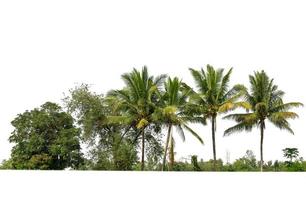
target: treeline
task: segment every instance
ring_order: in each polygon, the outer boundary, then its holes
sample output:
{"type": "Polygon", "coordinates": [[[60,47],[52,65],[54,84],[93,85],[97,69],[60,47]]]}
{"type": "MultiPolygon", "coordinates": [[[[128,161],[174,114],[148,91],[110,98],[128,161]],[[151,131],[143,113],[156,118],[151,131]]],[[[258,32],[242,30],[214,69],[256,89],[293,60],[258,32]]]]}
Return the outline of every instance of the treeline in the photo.
{"type": "Polygon", "coordinates": [[[231,88],[229,84],[232,68],[226,72],[222,69],[216,69],[207,64],[206,70],[189,69],[195,82],[195,89],[177,77],[168,77],[167,75],[151,76],[145,66],[140,71],[134,68],[131,72],[121,75],[126,87],[119,90],[111,90],[105,95],[92,92],[88,85],[84,84],[70,90],[70,94],[63,99],[63,107],[51,102],[47,102],[38,108],[19,114],[11,123],[14,129],[9,138],[14,145],[11,151],[11,157],[3,162],[1,169],[47,169],[112,170],[165,170],[226,171],[271,171],[269,167],[279,165],[278,171],[290,171],[297,162],[304,166],[303,161],[287,163],[265,163],[263,159],[263,141],[266,125],[268,121],[277,127],[293,133],[288,120],[297,118],[299,116],[290,110],[295,107],[303,106],[298,102],[283,103],[284,92],[279,89],[264,71],[256,72],[249,76],[250,88],[238,83],[231,88]],[[252,158],[252,162],[249,162],[250,156],[239,159],[232,164],[223,164],[222,160],[217,160],[217,151],[215,138],[217,126],[217,118],[220,114],[225,119],[232,119],[238,124],[225,130],[224,137],[236,132],[250,131],[258,127],[261,138],[260,147],[261,156],[258,162],[252,158]],[[199,145],[210,141],[189,126],[193,123],[198,123],[205,126],[210,122],[213,148],[213,159],[208,162],[198,162],[196,156],[192,156],[191,163],[175,162],[175,147],[174,134],[178,134],[184,142],[186,133],[193,135],[199,141],[199,145]],[[251,163],[252,170],[245,170],[238,162],[251,163]],[[238,108],[242,108],[246,112],[238,113],[232,113],[238,108]]]}
{"type": "MultiPolygon", "coordinates": [[[[306,171],[306,161],[304,161],[302,157],[298,157],[299,155],[297,148],[287,148],[283,149],[284,153],[284,157],[288,160],[284,161],[272,161],[264,162],[263,167],[264,172],[299,172],[306,171]]],[[[239,172],[255,172],[261,170],[261,165],[260,161],[257,161],[255,155],[251,150],[247,150],[245,155],[241,158],[237,159],[232,163],[225,163],[220,159],[217,160],[216,165],[216,171],[239,172]]],[[[211,171],[214,164],[214,160],[210,160],[206,162],[202,160],[198,161],[197,156],[191,156],[191,162],[175,162],[173,170],[176,171],[211,171]]]]}

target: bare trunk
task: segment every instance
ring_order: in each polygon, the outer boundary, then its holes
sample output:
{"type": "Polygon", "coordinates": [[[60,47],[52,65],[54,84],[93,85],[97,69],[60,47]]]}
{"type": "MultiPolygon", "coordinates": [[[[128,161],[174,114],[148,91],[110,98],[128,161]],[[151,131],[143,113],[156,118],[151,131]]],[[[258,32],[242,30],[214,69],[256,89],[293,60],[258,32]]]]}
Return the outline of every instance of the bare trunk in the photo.
{"type": "Polygon", "coordinates": [[[164,157],[163,158],[162,171],[164,171],[165,166],[166,162],[167,152],[170,138],[172,126],[170,125],[169,124],[167,138],[166,140],[165,147],[164,157]]]}
{"type": "Polygon", "coordinates": [[[214,158],[213,165],[213,171],[216,171],[216,149],[215,134],[215,129],[216,131],[215,124],[216,118],[214,115],[212,118],[212,134],[213,150],[213,160],[214,158]]]}
{"type": "Polygon", "coordinates": [[[170,161],[169,170],[171,171],[173,170],[174,162],[174,143],[172,135],[169,137],[171,137],[170,144],[169,157],[170,161]]]}
{"type": "Polygon", "coordinates": [[[264,131],[264,124],[265,123],[261,122],[260,127],[261,132],[260,147],[260,167],[262,173],[263,171],[263,147],[264,131]]]}
{"type": "Polygon", "coordinates": [[[143,172],[144,168],[144,160],[145,146],[145,138],[144,129],[142,129],[142,134],[141,132],[142,136],[142,148],[141,163],[141,169],[143,172]]]}

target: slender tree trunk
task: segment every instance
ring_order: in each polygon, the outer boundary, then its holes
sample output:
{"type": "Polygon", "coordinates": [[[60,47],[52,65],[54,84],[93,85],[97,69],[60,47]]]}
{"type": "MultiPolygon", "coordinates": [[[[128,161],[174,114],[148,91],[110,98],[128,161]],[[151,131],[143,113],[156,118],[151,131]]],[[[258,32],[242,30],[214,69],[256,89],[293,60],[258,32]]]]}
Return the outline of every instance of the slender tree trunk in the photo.
{"type": "Polygon", "coordinates": [[[142,130],[142,134],[141,132],[142,136],[142,153],[141,157],[142,155],[141,160],[141,169],[143,172],[144,168],[144,160],[145,146],[145,133],[143,128],[142,130]]]}
{"type": "Polygon", "coordinates": [[[168,127],[168,132],[166,141],[165,146],[165,150],[164,154],[162,167],[162,171],[164,171],[165,166],[166,162],[167,152],[170,138],[172,126],[170,124],[168,127]]]}
{"type": "Polygon", "coordinates": [[[260,127],[261,132],[260,147],[260,160],[261,158],[260,163],[260,167],[262,173],[263,171],[263,147],[264,131],[264,124],[265,123],[261,122],[260,127]]]}
{"type": "Polygon", "coordinates": [[[170,161],[169,170],[172,171],[173,171],[174,161],[174,143],[172,135],[169,137],[171,138],[170,141],[170,146],[169,155],[170,161]]]}
{"type": "Polygon", "coordinates": [[[216,117],[214,116],[212,116],[212,134],[213,150],[213,160],[214,158],[213,165],[213,171],[216,171],[216,147],[215,136],[215,132],[216,128],[215,127],[216,117]]]}

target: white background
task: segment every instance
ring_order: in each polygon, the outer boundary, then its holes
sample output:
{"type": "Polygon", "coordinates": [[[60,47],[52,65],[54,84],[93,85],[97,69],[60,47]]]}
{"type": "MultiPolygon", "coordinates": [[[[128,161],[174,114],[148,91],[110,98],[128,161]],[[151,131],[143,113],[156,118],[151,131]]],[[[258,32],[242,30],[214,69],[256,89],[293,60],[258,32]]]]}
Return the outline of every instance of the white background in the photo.
{"type": "Polygon", "coordinates": [[[0,196],[4,199],[28,199],[32,200],[77,199],[87,200],[100,199],[137,199],[147,200],[166,199],[180,199],[184,200],[195,199],[236,199],[240,200],[277,199],[303,199],[306,177],[305,173],[227,173],[218,172],[216,173],[206,172],[201,173],[193,172],[189,173],[183,172],[164,173],[158,172],[92,172],[88,171],[84,172],[69,171],[54,172],[50,171],[46,172],[38,171],[0,171],[1,180],[0,182],[1,192],[0,196]]]}
{"type": "MultiPolygon", "coordinates": [[[[248,75],[254,71],[264,69],[286,93],[285,100],[306,102],[306,98],[303,92],[306,81],[303,69],[305,65],[306,31],[305,26],[306,8],[302,1],[269,1],[265,0],[249,1],[242,0],[222,1],[178,1],[143,1],[81,1],[77,0],[69,1],[62,0],[44,1],[11,1],[0,1],[0,86],[1,92],[0,115],[0,159],[8,159],[11,146],[7,140],[12,130],[10,123],[18,113],[37,107],[47,101],[61,102],[64,94],[78,83],[88,83],[93,85],[92,89],[103,94],[110,89],[123,87],[120,74],[130,71],[134,67],[139,69],[144,65],[148,65],[150,73],[156,75],[163,73],[181,77],[184,81],[193,86],[193,82],[188,67],[199,68],[208,64],[222,68],[234,67],[232,84],[241,83],[248,85],[248,75]]],[[[298,147],[302,156],[306,156],[306,136],[304,132],[305,108],[295,110],[300,114],[300,119],[292,121],[291,125],[295,131],[295,136],[267,125],[264,145],[264,160],[282,159],[282,149],[286,147],[298,147]]],[[[234,123],[218,119],[217,140],[217,155],[225,161],[226,150],[230,152],[231,162],[244,155],[247,149],[253,150],[259,159],[259,137],[258,130],[248,133],[243,133],[223,138],[223,131],[234,123]]],[[[179,180],[169,182],[179,187],[161,191],[180,191],[175,193],[179,197],[191,197],[193,189],[189,186],[196,183],[196,188],[205,196],[206,191],[204,187],[209,183],[216,184],[216,190],[210,190],[209,194],[217,191],[218,195],[228,195],[233,191],[213,181],[215,176],[205,174],[200,176],[189,174],[182,178],[182,186],[179,180]],[[183,191],[184,185],[188,185],[186,193],[178,193],[183,191]]],[[[177,159],[195,154],[207,161],[212,157],[210,127],[194,126],[205,141],[205,146],[200,145],[195,139],[189,136],[183,144],[177,136],[177,159]]],[[[264,178],[272,181],[276,175],[242,175],[237,175],[241,181],[252,181],[250,188],[243,184],[242,192],[253,197],[263,198],[259,189],[267,190],[270,182],[259,182],[264,178]],[[253,188],[263,183],[265,188],[253,188]],[[258,182],[252,182],[253,178],[258,182]]],[[[83,177],[84,187],[88,189],[87,181],[95,180],[98,184],[92,189],[96,192],[106,185],[103,172],[100,177],[83,177]]],[[[49,178],[52,184],[58,179],[60,189],[53,188],[54,192],[63,190],[65,182],[61,182],[62,176],[67,178],[66,172],[49,178]]],[[[127,188],[134,188],[137,193],[136,198],[140,198],[141,190],[146,186],[135,181],[131,184],[127,183],[127,188]]],[[[237,177],[232,175],[217,175],[218,183],[237,177]]],[[[67,179],[79,194],[81,186],[76,183],[74,179],[67,179]]],[[[5,180],[1,178],[2,183],[7,181],[13,184],[10,179],[15,173],[4,173],[5,180]]],[[[17,180],[28,180],[27,173],[17,173],[17,180]]],[[[112,189],[106,192],[109,197],[116,194],[124,196],[124,194],[112,189]]],[[[285,192],[281,180],[275,183],[281,188],[277,193],[285,192]]],[[[119,176],[116,172],[106,179],[106,183],[119,176]]],[[[166,178],[162,178],[161,187],[167,187],[166,178]]],[[[5,194],[11,191],[15,195],[23,195],[10,188],[5,194]]],[[[38,175],[32,182],[42,181],[42,177],[38,175]]],[[[289,178],[300,181],[295,174],[289,178]]],[[[149,174],[150,178],[158,182],[154,175],[149,174]]],[[[229,182],[231,189],[237,188],[229,182]]],[[[131,180],[124,175],[124,181],[131,180]]],[[[39,185],[39,195],[43,185],[39,185]]],[[[157,186],[156,192],[162,196],[157,186]]],[[[139,179],[147,179],[145,175],[139,179]]],[[[132,173],[131,177],[139,176],[132,173]]]]}

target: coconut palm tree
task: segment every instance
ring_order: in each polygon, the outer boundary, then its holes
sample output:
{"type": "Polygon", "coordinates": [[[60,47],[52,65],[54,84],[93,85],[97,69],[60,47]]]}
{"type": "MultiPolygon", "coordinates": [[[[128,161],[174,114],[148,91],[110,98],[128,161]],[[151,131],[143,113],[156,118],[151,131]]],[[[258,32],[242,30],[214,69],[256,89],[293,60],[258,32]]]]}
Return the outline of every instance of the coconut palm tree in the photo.
{"type": "Polygon", "coordinates": [[[190,90],[182,90],[182,82],[176,77],[172,79],[169,77],[167,81],[165,82],[164,87],[164,91],[160,98],[160,103],[157,108],[153,116],[154,116],[155,120],[160,122],[160,123],[165,125],[168,130],[165,145],[163,161],[162,167],[162,171],[164,170],[165,166],[168,148],[169,146],[169,151],[170,165],[169,169],[172,170],[174,163],[174,140],[172,132],[175,127],[177,132],[185,142],[185,137],[184,128],[194,136],[203,144],[203,141],[199,135],[188,126],[187,122],[198,122],[196,118],[191,117],[187,115],[185,111],[187,103],[186,101],[189,96],[190,90]]]}
{"type": "Polygon", "coordinates": [[[137,134],[136,138],[141,137],[141,170],[144,170],[145,143],[145,137],[146,129],[152,122],[151,116],[154,111],[155,107],[154,105],[157,101],[157,97],[156,93],[166,77],[166,75],[161,75],[155,78],[153,76],[149,76],[149,74],[146,66],[144,66],[141,72],[134,68],[132,72],[123,74],[121,79],[125,82],[125,87],[121,90],[116,90],[110,91],[108,95],[116,98],[121,106],[117,106],[124,111],[122,116],[107,117],[111,121],[119,121],[120,123],[129,124],[128,128],[133,128],[137,130],[137,134]]]}
{"type": "Polygon", "coordinates": [[[201,116],[203,120],[209,119],[211,122],[211,127],[213,150],[213,160],[214,158],[213,170],[216,170],[216,141],[215,137],[217,124],[216,126],[217,118],[218,114],[225,113],[238,107],[244,107],[247,105],[243,102],[236,102],[242,94],[245,89],[243,85],[236,85],[230,89],[229,85],[230,77],[232,72],[232,68],[224,75],[224,69],[215,69],[208,64],[205,72],[202,67],[202,70],[189,69],[192,75],[196,85],[197,92],[192,91],[191,98],[192,102],[189,106],[191,112],[198,116],[201,116]]]}
{"type": "Polygon", "coordinates": [[[250,113],[235,114],[231,114],[224,117],[224,119],[230,119],[235,120],[238,124],[224,131],[224,136],[230,135],[235,132],[244,131],[251,131],[254,127],[258,127],[260,130],[260,166],[262,172],[263,170],[263,147],[264,131],[266,127],[266,121],[269,121],[278,128],[286,130],[293,134],[294,133],[289,124],[288,119],[294,119],[299,116],[294,112],[288,111],[292,108],[302,106],[303,104],[298,102],[284,103],[282,99],[284,92],[278,89],[278,86],[274,84],[273,79],[270,79],[264,71],[259,72],[254,72],[254,75],[249,75],[250,85],[250,92],[246,91],[245,96],[246,103],[248,103],[250,108],[250,113]]]}

